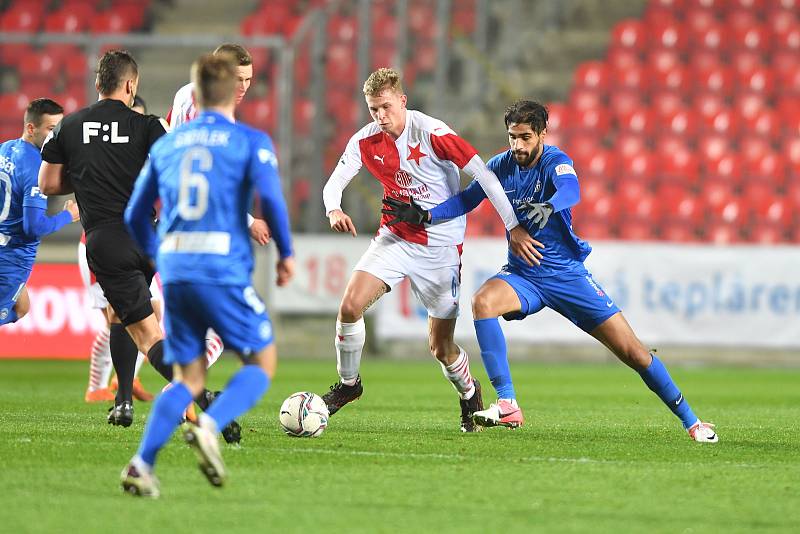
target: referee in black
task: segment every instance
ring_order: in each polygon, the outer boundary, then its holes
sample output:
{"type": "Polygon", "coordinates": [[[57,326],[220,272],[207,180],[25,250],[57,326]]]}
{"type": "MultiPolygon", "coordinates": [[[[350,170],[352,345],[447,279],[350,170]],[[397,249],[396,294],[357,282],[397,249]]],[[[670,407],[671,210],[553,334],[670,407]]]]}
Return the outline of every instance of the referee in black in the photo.
{"type": "Polygon", "coordinates": [[[87,260],[110,305],[107,309],[110,323],[110,349],[119,384],[115,404],[108,417],[109,423],[128,427],[133,421],[132,388],[137,349],[147,356],[151,364],[168,380],[172,380],[172,368],[163,363],[163,334],[152,308],[149,287],[155,269],[129,235],[123,221],[123,214],[137,177],[147,158],[151,145],[166,132],[159,118],[153,115],[142,115],[130,109],[135,97],[139,78],[137,62],[127,51],[113,50],[105,53],[98,63],[96,86],[99,96],[98,102],[68,116],[59,123],[43,146],[39,185],[43,193],[60,195],[74,192],[81,214],[81,221],[86,233],[87,260]]]}

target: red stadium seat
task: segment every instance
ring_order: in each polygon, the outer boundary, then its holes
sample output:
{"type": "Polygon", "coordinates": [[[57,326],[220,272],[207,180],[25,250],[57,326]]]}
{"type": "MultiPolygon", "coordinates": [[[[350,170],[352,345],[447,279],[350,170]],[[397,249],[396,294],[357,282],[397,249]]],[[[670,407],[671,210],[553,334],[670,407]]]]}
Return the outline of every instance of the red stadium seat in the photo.
{"type": "Polygon", "coordinates": [[[581,199],[576,208],[581,217],[602,218],[606,220],[608,224],[614,224],[619,216],[619,211],[614,209],[616,206],[611,195],[606,195],[593,198],[581,199]]]}
{"type": "Polygon", "coordinates": [[[29,52],[21,59],[18,68],[20,74],[24,81],[33,80],[45,80],[52,81],[59,70],[59,66],[56,60],[45,51],[40,52],[29,52]]]}
{"type": "Polygon", "coordinates": [[[659,175],[663,178],[676,179],[685,182],[694,182],[699,174],[700,164],[694,152],[688,149],[681,150],[676,150],[670,153],[663,153],[659,154],[658,159],[659,163],[658,170],[659,175]]]}
{"type": "Polygon", "coordinates": [[[656,117],[653,112],[645,108],[641,108],[630,112],[632,113],[620,115],[616,117],[617,126],[619,130],[645,136],[651,136],[656,126],[656,117]]]}
{"type": "Polygon", "coordinates": [[[755,68],[752,72],[739,75],[737,81],[737,92],[760,93],[765,94],[770,97],[775,90],[775,75],[773,71],[766,67],[755,68]]]}
{"type": "Polygon", "coordinates": [[[613,87],[609,90],[625,90],[638,91],[646,93],[649,89],[650,85],[650,81],[647,77],[647,70],[643,67],[633,66],[625,69],[614,69],[611,74],[612,84],[613,87]]]}
{"type": "Polygon", "coordinates": [[[605,109],[603,94],[597,89],[586,87],[577,87],[572,89],[569,96],[569,106],[575,110],[605,109]]]}
{"type": "Polygon", "coordinates": [[[583,172],[581,169],[577,169],[581,176],[580,195],[580,204],[585,202],[592,203],[604,198],[608,198],[612,196],[611,189],[611,182],[608,176],[598,175],[593,176],[583,172]]]}
{"type": "Polygon", "coordinates": [[[734,74],[737,79],[750,74],[759,68],[763,68],[765,66],[762,54],[748,50],[742,50],[731,54],[730,61],[734,74]]]}
{"type": "Polygon", "coordinates": [[[669,114],[661,116],[661,123],[667,132],[687,140],[693,140],[697,134],[699,129],[699,121],[695,114],[689,110],[685,109],[681,109],[669,114]]]}
{"type": "Polygon", "coordinates": [[[726,108],[713,115],[707,117],[703,116],[703,124],[708,132],[732,137],[736,137],[739,131],[739,122],[738,117],[731,108],[726,108]]]}
{"type": "Polygon", "coordinates": [[[719,11],[702,7],[700,8],[686,6],[688,11],[685,14],[684,19],[689,29],[690,33],[695,33],[700,32],[718,23],[719,21],[717,14],[719,11]]]}
{"type": "Polygon", "coordinates": [[[650,100],[650,107],[655,110],[656,114],[662,119],[674,116],[675,113],[686,108],[686,103],[681,92],[670,91],[661,91],[651,95],[650,100]]]}
{"type": "Polygon", "coordinates": [[[377,43],[371,47],[371,56],[373,68],[377,68],[390,66],[394,64],[396,48],[395,46],[385,43],[377,43]]]}
{"type": "Polygon", "coordinates": [[[576,70],[574,76],[574,87],[578,88],[581,87],[590,88],[603,93],[608,90],[609,82],[609,70],[605,63],[598,61],[587,61],[580,64],[576,70]]]}
{"type": "Polygon", "coordinates": [[[54,92],[53,85],[50,80],[38,79],[30,79],[26,80],[23,80],[19,88],[18,92],[26,97],[30,101],[38,98],[51,97],[54,92]]]}
{"type": "Polygon", "coordinates": [[[648,25],[660,21],[667,19],[672,19],[681,18],[686,4],[685,0],[652,0],[647,3],[643,19],[648,25]]]}
{"type": "Polygon", "coordinates": [[[42,13],[40,9],[32,6],[20,5],[16,5],[4,13],[0,14],[0,31],[7,32],[35,33],[39,30],[42,24],[42,13]]]}
{"type": "Polygon", "coordinates": [[[770,65],[775,75],[780,79],[787,76],[791,73],[800,70],[800,55],[796,52],[785,50],[777,51],[771,56],[770,65]]]}
{"type": "Polygon", "coordinates": [[[775,110],[768,108],[764,108],[750,117],[744,117],[740,120],[742,128],[742,132],[748,132],[752,135],[754,135],[769,139],[777,139],[780,135],[781,119],[775,110]]]}
{"type": "Polygon", "coordinates": [[[647,40],[647,30],[641,21],[633,19],[625,19],[616,24],[612,30],[612,35],[610,48],[625,48],[635,50],[641,50],[645,48],[647,40]]]}
{"type": "Polygon", "coordinates": [[[746,132],[739,141],[739,148],[738,152],[743,156],[743,162],[745,166],[764,157],[772,151],[771,142],[763,137],[755,137],[746,132]]]}
{"type": "Polygon", "coordinates": [[[733,86],[733,77],[730,69],[722,65],[710,67],[706,69],[695,69],[692,74],[692,77],[695,81],[695,87],[698,92],[712,92],[729,93],[733,86]]]}
{"type": "Polygon", "coordinates": [[[701,198],[687,193],[682,197],[677,199],[675,205],[667,205],[667,212],[664,219],[672,222],[676,220],[684,221],[695,227],[702,226],[707,214],[706,207],[701,198]]]}
{"type": "Polygon", "coordinates": [[[90,32],[95,34],[104,33],[128,33],[132,28],[129,20],[119,13],[111,11],[106,11],[92,17],[90,25],[90,32]]]}
{"type": "Polygon", "coordinates": [[[556,146],[563,149],[569,150],[570,142],[570,137],[566,133],[562,132],[549,132],[548,130],[545,141],[546,144],[556,146]]]}
{"type": "Polygon", "coordinates": [[[749,218],[748,207],[747,203],[742,199],[738,197],[733,197],[718,205],[709,205],[709,212],[712,222],[722,222],[732,224],[743,224],[747,222],[749,218]]]}
{"type": "Polygon", "coordinates": [[[658,48],[654,48],[647,53],[645,63],[650,69],[660,72],[668,71],[676,67],[682,66],[683,62],[681,58],[681,53],[673,49],[658,48]]]}
{"type": "Polygon", "coordinates": [[[608,106],[612,115],[616,116],[633,112],[634,110],[646,107],[642,93],[638,91],[628,90],[620,90],[611,92],[609,96],[609,102],[608,106]]]}
{"type": "Polygon", "coordinates": [[[731,36],[728,43],[729,50],[748,50],[763,53],[769,51],[772,47],[772,35],[767,27],[759,24],[739,29],[733,28],[731,36]]]}
{"type": "Polygon", "coordinates": [[[548,111],[548,132],[552,131],[557,132],[568,129],[572,126],[568,123],[572,117],[568,117],[568,107],[562,103],[551,103],[546,106],[548,111]]]}
{"type": "Polygon", "coordinates": [[[774,46],[776,51],[791,51],[796,53],[800,52],[800,26],[795,24],[783,33],[776,35],[774,46]]]}
{"type": "Polygon", "coordinates": [[[759,18],[753,10],[749,9],[729,9],[723,16],[722,20],[726,27],[730,28],[733,31],[740,31],[757,26],[760,22],[759,18]]]}
{"type": "Polygon", "coordinates": [[[771,245],[786,242],[787,238],[786,228],[781,225],[768,224],[757,224],[749,231],[749,240],[755,243],[766,245],[771,245]]]}
{"type": "Polygon", "coordinates": [[[571,119],[570,129],[581,131],[592,131],[597,132],[602,135],[609,129],[610,123],[610,119],[607,111],[603,108],[598,107],[594,109],[576,109],[572,111],[570,115],[571,119]]]}
{"type": "Polygon", "coordinates": [[[351,44],[355,43],[358,33],[358,22],[355,17],[351,17],[340,15],[333,15],[328,21],[327,29],[328,35],[332,42],[338,42],[351,44]]]}
{"type": "Polygon", "coordinates": [[[775,184],[783,184],[786,179],[787,165],[786,161],[779,152],[771,151],[759,158],[746,162],[744,172],[747,177],[753,179],[760,179],[775,184]]]}
{"type": "Polygon", "coordinates": [[[86,77],[89,71],[86,56],[81,52],[79,52],[62,59],[60,61],[67,79],[68,84],[76,83],[85,84],[86,77]]]}
{"type": "Polygon", "coordinates": [[[656,48],[673,49],[681,51],[688,49],[689,36],[684,24],[673,19],[664,19],[651,23],[647,28],[647,32],[650,37],[649,43],[651,48],[656,48]]]}
{"type": "Polygon", "coordinates": [[[679,65],[668,69],[661,70],[651,67],[647,69],[646,75],[650,80],[650,88],[653,90],[667,90],[688,93],[693,87],[693,81],[690,77],[690,73],[681,65],[679,65]]]}
{"type": "Polygon", "coordinates": [[[620,223],[618,234],[620,239],[632,241],[648,241],[657,240],[655,228],[651,220],[644,218],[627,218],[620,223]]]}
{"type": "Polygon", "coordinates": [[[793,222],[793,208],[788,200],[784,198],[777,197],[768,202],[754,206],[754,219],[760,222],[764,222],[784,228],[788,228],[793,222]]]}
{"type": "Polygon", "coordinates": [[[741,166],[736,155],[731,154],[727,154],[715,162],[703,161],[704,174],[707,178],[714,179],[719,179],[728,181],[732,184],[738,184],[741,178],[741,166]]]}
{"type": "Polygon", "coordinates": [[[700,241],[695,226],[686,222],[678,220],[674,220],[660,225],[660,236],[663,241],[683,243],[690,243],[700,241]]]}
{"type": "Polygon", "coordinates": [[[642,60],[640,52],[638,50],[626,48],[613,48],[609,50],[606,62],[612,72],[610,72],[610,76],[613,80],[613,71],[621,71],[629,68],[640,67],[642,66],[642,60]]]}
{"type": "Polygon", "coordinates": [[[698,72],[704,72],[712,68],[718,67],[724,64],[718,52],[705,50],[694,50],[689,56],[687,65],[693,76],[698,72]]]}
{"type": "Polygon", "coordinates": [[[615,137],[614,151],[622,158],[629,159],[641,153],[648,151],[647,138],[642,135],[628,132],[622,132],[615,137]]]}
{"type": "Polygon", "coordinates": [[[656,168],[656,163],[653,156],[650,152],[642,152],[629,158],[623,158],[621,165],[621,175],[630,178],[635,178],[647,182],[651,181],[655,174],[656,168]]]}
{"type": "Polygon", "coordinates": [[[786,137],[783,142],[781,152],[787,162],[787,171],[790,176],[795,179],[800,178],[800,136],[793,137],[786,137]]]}
{"type": "Polygon", "coordinates": [[[719,54],[728,48],[729,32],[727,28],[722,24],[717,22],[713,22],[706,27],[701,29],[695,29],[691,35],[691,47],[694,49],[711,51],[719,54]]]}
{"type": "Polygon", "coordinates": [[[713,11],[718,13],[723,11],[728,0],[687,0],[686,7],[690,15],[693,12],[701,12],[706,10],[713,11]]]}
{"type": "MultiPolygon", "coordinates": [[[[772,34],[778,41],[782,40],[783,36],[794,28],[800,23],[796,9],[781,9],[777,6],[768,11],[765,16],[766,24],[772,34]]],[[[800,9],[800,2],[798,6],[800,9]]]]}
{"type": "Polygon", "coordinates": [[[551,141],[551,134],[549,130],[545,142],[556,146],[560,146],[575,162],[586,162],[595,152],[604,150],[597,136],[589,133],[577,132],[569,138],[569,142],[560,145],[551,141]]]}
{"type": "Polygon", "coordinates": [[[701,137],[698,143],[698,152],[701,159],[705,164],[716,163],[725,156],[733,152],[732,138],[721,135],[706,135],[701,137]]]}
{"type": "Polygon", "coordinates": [[[791,97],[796,98],[800,97],[800,68],[796,69],[796,70],[783,73],[780,73],[780,77],[778,83],[778,93],[783,97],[791,97]]]}
{"type": "Polygon", "coordinates": [[[742,197],[746,199],[749,205],[758,210],[768,211],[766,207],[777,198],[777,189],[771,184],[767,182],[754,180],[755,181],[748,181],[744,186],[742,190],[742,197]]]}
{"type": "Polygon", "coordinates": [[[763,110],[768,109],[767,99],[763,93],[737,93],[733,100],[733,108],[737,115],[746,121],[754,118],[763,110]]]}
{"type": "Polygon", "coordinates": [[[637,177],[628,177],[623,173],[621,179],[616,182],[616,191],[615,200],[623,205],[628,205],[638,201],[638,199],[644,196],[650,195],[650,190],[647,183],[637,177]]]}
{"type": "Polygon", "coordinates": [[[59,33],[77,33],[85,31],[87,28],[89,18],[80,15],[72,11],[66,11],[62,10],[51,14],[46,17],[44,25],[45,31],[59,33]]]}
{"type": "Polygon", "coordinates": [[[601,149],[596,151],[583,161],[579,170],[582,176],[603,177],[607,179],[617,176],[618,170],[618,166],[616,156],[613,152],[601,149]]]}
{"type": "Polygon", "coordinates": [[[21,131],[22,125],[22,116],[31,100],[29,96],[22,93],[6,93],[4,94],[0,94],[0,107],[3,111],[2,116],[5,118],[11,118],[16,125],[17,129],[21,131]]]}
{"type": "Polygon", "coordinates": [[[741,242],[743,238],[740,228],[737,224],[733,224],[722,222],[712,223],[704,232],[707,240],[717,245],[733,244],[741,242]]]}
{"type": "MultiPolygon", "coordinates": [[[[602,217],[584,216],[582,211],[578,211],[573,223],[575,232],[583,239],[595,240],[606,240],[612,238],[612,229],[607,217],[602,217]]],[[[581,209],[579,204],[577,210],[581,209]]]]}
{"type": "Polygon", "coordinates": [[[19,64],[19,62],[29,54],[34,53],[34,49],[28,43],[10,43],[6,44],[0,45],[0,64],[14,67],[15,69],[19,64]]]}
{"type": "Polygon", "coordinates": [[[272,131],[277,121],[277,114],[273,105],[269,99],[246,99],[237,107],[237,113],[242,121],[259,129],[272,131]]]}

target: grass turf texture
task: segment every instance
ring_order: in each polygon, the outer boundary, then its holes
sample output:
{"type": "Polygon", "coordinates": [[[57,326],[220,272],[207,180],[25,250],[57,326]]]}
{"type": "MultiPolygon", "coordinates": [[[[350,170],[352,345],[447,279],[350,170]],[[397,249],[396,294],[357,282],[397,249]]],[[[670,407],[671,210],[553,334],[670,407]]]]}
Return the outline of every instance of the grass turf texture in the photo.
{"type": "MultiPolygon", "coordinates": [[[[366,361],[363,367],[364,397],[335,415],[323,437],[316,439],[288,438],[281,431],[276,417],[281,400],[298,389],[324,393],[335,374],[334,362],[282,360],[274,387],[254,410],[242,418],[242,447],[223,446],[230,479],[224,489],[212,489],[197,469],[193,455],[176,434],[160,456],[157,471],[163,487],[160,501],[137,499],[120,493],[119,473],[136,448],[150,404],[137,403],[134,426],[125,429],[105,424],[106,405],[82,402],[88,363],[0,361],[0,478],[3,490],[0,530],[7,532],[394,532],[557,532],[588,531],[707,532],[794,531],[800,524],[800,370],[709,368],[673,369],[673,375],[699,415],[716,423],[722,440],[716,446],[691,442],[678,422],[634,374],[621,366],[515,364],[512,369],[527,424],[517,431],[495,428],[471,436],[458,433],[458,399],[434,362],[366,361]]],[[[236,363],[222,360],[211,372],[211,385],[221,386],[236,363]]],[[[494,392],[476,360],[472,368],[485,385],[484,399],[490,401],[494,392]]],[[[161,380],[147,367],[142,376],[149,389],[160,390],[161,380]]]]}

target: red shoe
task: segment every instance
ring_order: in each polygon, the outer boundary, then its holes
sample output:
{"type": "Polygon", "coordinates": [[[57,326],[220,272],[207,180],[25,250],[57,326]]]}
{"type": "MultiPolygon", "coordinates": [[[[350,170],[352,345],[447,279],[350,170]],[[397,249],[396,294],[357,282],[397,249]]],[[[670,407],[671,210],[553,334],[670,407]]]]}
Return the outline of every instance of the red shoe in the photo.
{"type": "Polygon", "coordinates": [[[135,377],[133,383],[133,388],[132,392],[134,398],[140,401],[146,402],[150,402],[154,399],[154,395],[146,390],[141,383],[138,377],[135,377]]]}
{"type": "Polygon", "coordinates": [[[115,394],[108,388],[101,388],[93,391],[86,390],[84,399],[87,403],[115,401],[115,394]]]}

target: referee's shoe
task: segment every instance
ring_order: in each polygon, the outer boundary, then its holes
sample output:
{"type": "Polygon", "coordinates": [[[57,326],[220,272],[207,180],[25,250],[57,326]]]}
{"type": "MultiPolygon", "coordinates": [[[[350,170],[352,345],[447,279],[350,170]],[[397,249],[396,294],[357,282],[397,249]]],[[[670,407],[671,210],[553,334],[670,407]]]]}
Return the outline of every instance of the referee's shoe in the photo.
{"type": "Polygon", "coordinates": [[[114,406],[109,408],[108,423],[114,425],[128,427],[132,424],[133,420],[134,409],[132,403],[128,401],[123,401],[123,402],[114,406]]]}

